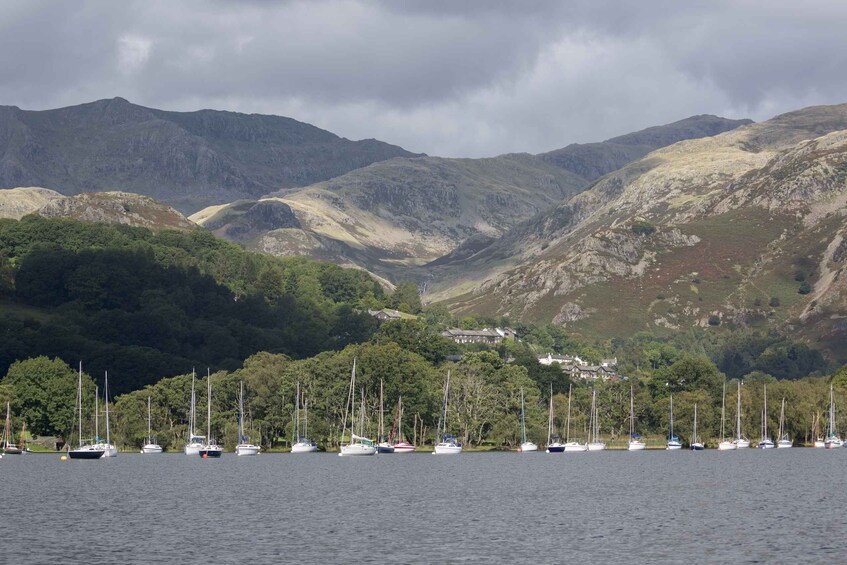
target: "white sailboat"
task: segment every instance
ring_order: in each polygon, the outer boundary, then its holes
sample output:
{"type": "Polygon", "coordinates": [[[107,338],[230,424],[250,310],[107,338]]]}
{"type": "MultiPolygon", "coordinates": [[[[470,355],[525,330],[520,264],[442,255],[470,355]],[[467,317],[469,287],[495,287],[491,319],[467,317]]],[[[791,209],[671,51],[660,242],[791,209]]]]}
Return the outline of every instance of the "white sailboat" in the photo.
{"type": "Polygon", "coordinates": [[[721,417],[721,440],[717,448],[719,451],[736,450],[737,446],[735,442],[727,440],[725,436],[725,412],[726,390],[726,383],[724,380],[723,389],[721,417]]]}
{"type": "MultiPolygon", "coordinates": [[[[376,454],[376,448],[373,441],[360,435],[355,435],[355,388],[356,360],[354,357],[353,368],[351,376],[350,391],[348,395],[350,410],[350,442],[347,444],[342,444],[340,448],[339,456],[367,456],[376,454]]],[[[359,432],[363,435],[363,414],[359,432]]],[[[342,427],[342,439],[343,434],[346,430],[346,421],[342,427]]]]}
{"type": "Polygon", "coordinates": [[[296,386],[295,413],[295,437],[296,441],[291,448],[291,453],[309,453],[316,452],[318,448],[317,444],[308,438],[308,412],[307,403],[304,397],[301,396],[299,381],[296,386]],[[299,410],[301,399],[303,400],[304,416],[303,420],[304,428],[302,436],[300,432],[300,421],[299,410]]]}
{"type": "Polygon", "coordinates": [[[377,453],[394,453],[394,446],[393,446],[384,432],[384,400],[383,396],[384,392],[384,384],[382,378],[380,381],[380,402],[379,421],[378,425],[379,429],[378,436],[377,453]]]}
{"type": "Polygon", "coordinates": [[[439,422],[438,431],[439,443],[435,444],[433,454],[458,454],[462,452],[462,447],[455,436],[447,433],[447,406],[449,395],[450,372],[448,369],[447,379],[445,383],[443,403],[442,404],[442,414],[439,422]]]}
{"type": "Polygon", "coordinates": [[[192,372],[192,378],[191,391],[190,406],[188,422],[189,428],[188,441],[184,447],[184,455],[197,456],[205,443],[206,437],[202,436],[196,434],[196,403],[195,380],[195,371],[193,367],[192,372]]]}
{"type": "Polygon", "coordinates": [[[148,433],[146,443],[142,446],[141,453],[144,454],[158,454],[163,452],[162,448],[152,436],[151,419],[151,398],[148,394],[148,407],[148,433]]]}
{"type": "MultiPolygon", "coordinates": [[[[552,383],[550,386],[550,392],[548,418],[548,432],[546,453],[561,453],[565,451],[565,444],[561,443],[558,434],[554,433],[553,404],[553,400],[552,383]]],[[[570,407],[570,390],[569,392],[569,409],[570,407]]],[[[569,418],[570,409],[568,415],[569,418]]]]}
{"type": "Polygon", "coordinates": [[[630,420],[630,439],[628,442],[628,451],[639,451],[645,449],[646,445],[643,441],[640,441],[640,436],[635,433],[635,429],[634,422],[635,418],[634,413],[634,395],[633,388],[631,385],[630,420]]]}
{"type": "Polygon", "coordinates": [[[690,450],[695,451],[701,451],[705,449],[704,445],[701,441],[697,433],[697,405],[695,402],[694,407],[693,432],[690,444],[690,450]]]}
{"type": "Polygon", "coordinates": [[[741,429],[741,397],[740,399],[741,384],[740,379],[737,384],[737,396],[736,419],[736,438],[734,442],[736,449],[749,448],[750,446],[750,440],[743,436],[741,429]]]}
{"type": "Polygon", "coordinates": [[[521,396],[521,436],[522,440],[518,451],[522,453],[529,452],[536,452],[538,449],[538,445],[528,440],[526,434],[525,416],[524,399],[524,391],[522,387],[520,390],[521,396]]]}
{"type": "Polygon", "coordinates": [[[789,448],[793,447],[793,442],[785,431],[785,398],[783,397],[781,405],[781,409],[780,418],[778,439],[776,447],[779,449],[785,448],[789,448]]]}
{"type": "Polygon", "coordinates": [[[106,434],[105,443],[102,444],[104,448],[103,458],[117,457],[118,451],[115,445],[111,443],[110,434],[109,402],[108,387],[108,374],[106,371],[105,376],[104,389],[105,411],[105,416],[106,434]]]}
{"type": "Polygon", "coordinates": [[[240,382],[239,407],[239,428],[238,432],[239,442],[234,449],[237,456],[253,456],[258,454],[260,450],[259,446],[249,442],[249,438],[244,433],[244,416],[243,393],[243,381],[240,382]]]}
{"type": "Polygon", "coordinates": [[[396,419],[397,431],[396,438],[398,441],[393,442],[394,453],[410,453],[415,451],[416,446],[406,441],[403,435],[402,428],[403,414],[402,395],[398,399],[397,415],[396,419]]]}
{"type": "Polygon", "coordinates": [[[830,397],[829,420],[829,430],[824,443],[825,448],[830,449],[841,447],[844,443],[838,435],[836,431],[836,424],[833,386],[831,383],[830,388],[830,397]]]}
{"type": "Polygon", "coordinates": [[[222,446],[218,445],[215,439],[211,438],[211,412],[212,390],[212,383],[208,367],[207,370],[207,442],[200,448],[198,453],[201,458],[220,458],[223,452],[222,446]]]}
{"type": "MultiPolygon", "coordinates": [[[[71,459],[100,459],[103,455],[105,450],[100,442],[83,439],[82,426],[82,367],[80,361],[79,372],[76,410],[78,414],[79,446],[73,450],[68,447],[68,457],[71,459]]],[[[95,391],[95,406],[97,399],[98,393],[95,391]]],[[[95,407],[95,419],[97,411],[95,407]]]]}
{"type": "Polygon", "coordinates": [[[761,429],[761,438],[757,448],[764,449],[770,449],[775,447],[773,442],[768,435],[767,426],[767,394],[766,383],[763,387],[764,394],[761,429]]]}
{"type": "Polygon", "coordinates": [[[602,439],[599,432],[599,416],[596,401],[596,389],[592,388],[592,401],[589,428],[590,437],[587,446],[589,452],[598,451],[602,451],[606,449],[606,444],[602,439]]]}
{"type": "MultiPolygon", "coordinates": [[[[7,400],[7,408],[4,429],[2,439],[0,442],[0,456],[4,455],[21,454],[24,450],[16,444],[13,439],[10,404],[7,400]]],[[[21,444],[23,444],[23,430],[21,433],[21,444]]]]}
{"type": "Polygon", "coordinates": [[[666,446],[666,450],[679,450],[683,447],[678,437],[674,435],[673,426],[673,398],[670,394],[670,410],[669,429],[669,433],[668,440],[666,446]]]}

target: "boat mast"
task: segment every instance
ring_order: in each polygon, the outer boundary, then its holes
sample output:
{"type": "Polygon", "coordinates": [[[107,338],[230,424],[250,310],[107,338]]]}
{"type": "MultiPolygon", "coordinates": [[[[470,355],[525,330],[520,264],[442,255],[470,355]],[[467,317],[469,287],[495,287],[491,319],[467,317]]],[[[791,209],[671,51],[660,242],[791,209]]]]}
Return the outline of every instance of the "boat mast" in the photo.
{"type": "Polygon", "coordinates": [[[525,424],[524,401],[524,393],[523,388],[520,389],[521,395],[521,434],[522,440],[521,438],[522,444],[526,442],[525,424]]]}
{"type": "Polygon", "coordinates": [[[105,372],[104,393],[105,409],[106,431],[106,441],[107,447],[111,446],[110,441],[109,409],[108,382],[108,371],[105,372]]]}
{"type": "Polygon", "coordinates": [[[240,383],[239,408],[239,434],[238,443],[242,443],[244,435],[243,418],[244,414],[243,401],[243,379],[240,383]]]}
{"type": "Polygon", "coordinates": [[[831,382],[830,389],[830,399],[829,422],[829,436],[834,438],[835,434],[835,422],[834,401],[833,386],[831,382]]]}
{"type": "Polygon", "coordinates": [[[597,423],[596,402],[596,389],[592,387],[592,399],[590,419],[590,438],[592,443],[596,443],[597,439],[597,435],[598,427],[597,423]]]}
{"type": "Polygon", "coordinates": [[[785,401],[785,397],[783,397],[781,405],[780,421],[779,428],[779,435],[778,440],[782,440],[784,433],[784,415],[785,401]]]}
{"type": "Polygon", "coordinates": [[[697,434],[697,405],[695,402],[694,407],[694,416],[693,435],[691,443],[698,443],[697,434]]]}
{"type": "Polygon", "coordinates": [[[353,372],[351,378],[351,439],[350,437],[351,445],[353,442],[354,431],[355,421],[355,377],[356,359],[354,358],[353,368],[353,372]]]}
{"type": "Polygon", "coordinates": [[[443,404],[443,435],[447,435],[447,406],[449,390],[449,386],[451,373],[449,369],[445,386],[445,390],[443,404]]]}
{"type": "Polygon", "coordinates": [[[189,424],[190,428],[189,433],[189,441],[192,441],[192,439],[196,434],[196,406],[195,383],[195,369],[193,366],[192,371],[192,377],[191,396],[190,405],[189,424]]]}
{"type": "Polygon", "coordinates": [[[378,441],[382,441],[384,434],[384,407],[383,403],[384,397],[383,398],[384,388],[384,382],[382,378],[380,381],[380,400],[379,423],[379,436],[378,441]]]}
{"type": "Polygon", "coordinates": [[[209,370],[207,366],[207,444],[211,444],[211,389],[211,380],[209,370]]]}
{"type": "Polygon", "coordinates": [[[670,431],[669,440],[673,440],[674,439],[673,428],[673,402],[672,393],[670,396],[670,427],[669,425],[670,431]]]}
{"type": "Polygon", "coordinates": [[[762,429],[763,433],[762,440],[767,439],[767,399],[766,384],[763,385],[764,395],[763,415],[762,424],[762,429]]]}
{"type": "Polygon", "coordinates": [[[308,438],[308,403],[303,396],[304,416],[304,430],[303,437],[308,438]]]}
{"type": "Polygon", "coordinates": [[[398,404],[397,427],[397,441],[404,441],[402,430],[402,418],[403,414],[402,409],[402,396],[398,396],[398,404]]]}
{"type": "Polygon", "coordinates": [[[151,422],[151,398],[148,394],[148,443],[152,443],[151,422]]]}
{"type": "MultiPolygon", "coordinates": [[[[568,404],[566,426],[566,443],[570,441],[569,438],[571,411],[572,388],[572,384],[569,385],[568,404]]],[[[551,400],[552,402],[552,397],[551,400]]]]}
{"type": "Polygon", "coordinates": [[[552,430],[553,424],[553,409],[552,386],[552,382],[550,385],[549,409],[548,418],[548,427],[547,446],[551,443],[552,430]]]}
{"type": "Polygon", "coordinates": [[[737,440],[741,441],[741,409],[740,394],[741,380],[739,379],[737,386],[737,400],[736,423],[736,430],[737,440]]]}
{"type": "Polygon", "coordinates": [[[295,401],[295,416],[294,435],[295,433],[294,442],[296,443],[300,441],[299,422],[300,424],[299,417],[300,391],[299,386],[299,380],[296,384],[295,401]]]}
{"type": "Polygon", "coordinates": [[[99,432],[99,387],[95,385],[95,436],[94,443],[100,443],[99,432]]]}
{"type": "Polygon", "coordinates": [[[631,384],[631,395],[630,418],[630,440],[634,439],[634,397],[633,388],[631,384]]]}
{"type": "Polygon", "coordinates": [[[79,447],[83,447],[82,430],[82,365],[80,360],[79,367],[78,392],[77,400],[78,402],[79,416],[79,447]]]}
{"type": "Polygon", "coordinates": [[[723,384],[722,405],[721,428],[721,441],[724,442],[726,441],[725,434],[726,432],[725,427],[726,405],[726,383],[725,379],[723,384]]]}

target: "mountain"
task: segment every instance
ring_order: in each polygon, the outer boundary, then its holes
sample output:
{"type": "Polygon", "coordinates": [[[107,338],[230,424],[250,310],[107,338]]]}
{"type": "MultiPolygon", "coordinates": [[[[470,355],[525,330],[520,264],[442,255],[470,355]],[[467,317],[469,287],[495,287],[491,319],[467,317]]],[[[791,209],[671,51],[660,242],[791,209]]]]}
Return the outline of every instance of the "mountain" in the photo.
{"type": "Polygon", "coordinates": [[[749,119],[734,120],[711,115],[697,115],[665,125],[651,127],[646,129],[616,137],[599,143],[575,144],[539,155],[544,161],[574,172],[589,181],[593,181],[606,174],[621,168],[628,163],[640,158],[654,150],[683,140],[710,137],[752,123],[749,119]]]}
{"type": "Polygon", "coordinates": [[[499,239],[473,249],[458,249],[430,269],[429,300],[446,300],[458,312],[472,314],[507,314],[523,320],[554,322],[591,335],[624,336],[643,330],[662,333],[697,326],[780,327],[829,349],[838,359],[846,359],[844,313],[847,308],[847,279],[840,277],[847,253],[847,229],[847,104],[804,109],[708,138],[680,142],[655,151],[597,180],[589,189],[519,225],[499,239]]]}
{"type": "Polygon", "coordinates": [[[208,205],[244,198],[254,198],[281,189],[309,185],[385,159],[414,155],[404,149],[375,140],[350,141],[310,125],[285,117],[206,110],[191,112],[171,112],[135,105],[120,97],[64,108],[40,111],[26,111],[14,106],[0,106],[0,186],[42,186],[70,195],[86,192],[99,192],[119,189],[152,197],[184,211],[195,211],[208,205]]]}
{"type": "Polygon", "coordinates": [[[550,155],[511,154],[482,159],[454,159],[431,157],[399,158],[383,161],[302,189],[278,191],[259,201],[239,201],[226,206],[213,206],[190,217],[223,237],[245,243],[248,247],[279,255],[300,254],[345,265],[358,266],[391,280],[420,276],[416,267],[449,255],[466,242],[472,246],[489,238],[498,238],[514,226],[585,189],[597,170],[610,167],[608,158],[624,146],[628,152],[613,163],[634,159],[656,146],[688,136],[702,136],[747,124],[750,120],[728,120],[711,116],[698,116],[634,133],[607,142],[562,148],[556,155],[573,157],[572,161],[557,160],[550,155]]]}

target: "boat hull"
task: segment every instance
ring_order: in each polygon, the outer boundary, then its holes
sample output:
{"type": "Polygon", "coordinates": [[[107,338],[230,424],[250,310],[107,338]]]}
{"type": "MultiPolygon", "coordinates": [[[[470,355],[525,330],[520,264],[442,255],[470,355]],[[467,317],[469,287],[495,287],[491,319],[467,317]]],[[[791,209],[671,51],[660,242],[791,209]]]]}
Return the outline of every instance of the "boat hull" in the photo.
{"type": "Polygon", "coordinates": [[[454,444],[437,444],[434,449],[433,454],[449,455],[452,454],[460,454],[462,451],[462,446],[454,444]]]}
{"type": "Polygon", "coordinates": [[[760,441],[757,446],[760,449],[772,449],[775,447],[774,443],[770,440],[763,440],[765,441],[760,441]]]}
{"type": "Polygon", "coordinates": [[[103,444],[103,456],[101,457],[108,458],[112,458],[117,457],[118,453],[116,446],[109,444],[103,444]]]}
{"type": "Polygon", "coordinates": [[[606,444],[603,442],[592,442],[587,445],[588,449],[589,452],[600,451],[602,451],[606,449],[606,444]]]}
{"type": "Polygon", "coordinates": [[[196,444],[187,444],[184,448],[185,455],[194,456],[198,455],[203,446],[196,444]]]}
{"type": "Polygon", "coordinates": [[[705,450],[704,444],[700,443],[694,443],[690,445],[690,450],[695,451],[701,451],[705,450]]]}
{"type": "Polygon", "coordinates": [[[565,445],[560,443],[555,443],[548,445],[545,451],[548,453],[561,453],[565,451],[565,445]]]}
{"type": "Polygon", "coordinates": [[[411,453],[416,450],[416,446],[413,445],[406,442],[402,442],[394,445],[394,453],[411,453]]]}
{"type": "Polygon", "coordinates": [[[310,443],[298,442],[291,447],[291,453],[310,453],[318,451],[318,446],[314,444],[310,443]]]}
{"type": "Polygon", "coordinates": [[[11,446],[9,446],[4,448],[0,449],[0,454],[9,455],[15,455],[22,454],[23,452],[20,448],[11,446]]]}
{"type": "Polygon", "coordinates": [[[749,440],[743,439],[739,439],[741,440],[735,440],[734,442],[736,446],[737,449],[751,448],[751,444],[749,440]]]}
{"type": "Polygon", "coordinates": [[[825,441],[825,445],[824,445],[826,449],[832,449],[840,447],[842,447],[843,443],[844,443],[841,439],[837,438],[833,438],[825,441]]]}
{"type": "Polygon", "coordinates": [[[813,444],[814,449],[815,448],[826,448],[827,446],[827,442],[823,440],[815,440],[813,444]]]}
{"type": "Polygon", "coordinates": [[[564,446],[564,452],[570,453],[575,452],[583,452],[588,450],[588,444],[581,444],[577,442],[567,442],[564,446]]]}
{"type": "Polygon", "coordinates": [[[794,443],[790,440],[781,440],[777,443],[776,448],[779,449],[792,448],[794,443]]]}
{"type": "Polygon", "coordinates": [[[531,452],[538,452],[538,446],[532,442],[523,442],[520,446],[518,451],[522,453],[531,452]]]}
{"type": "Polygon", "coordinates": [[[222,448],[218,446],[214,446],[212,447],[204,447],[200,449],[198,453],[201,458],[220,458],[223,452],[222,448]]]}
{"type": "Polygon", "coordinates": [[[676,441],[669,441],[666,446],[666,450],[681,450],[682,446],[682,444],[676,441]]]}
{"type": "Polygon", "coordinates": [[[377,451],[375,446],[360,444],[351,444],[342,446],[339,453],[339,456],[368,456],[375,455],[377,451]]]}
{"type": "Polygon", "coordinates": [[[142,447],[141,452],[143,454],[159,454],[163,452],[163,448],[157,444],[147,444],[142,447]]]}
{"type": "Polygon", "coordinates": [[[101,459],[105,451],[97,449],[89,449],[83,448],[81,449],[72,450],[68,452],[68,457],[71,459],[101,459]]]}
{"type": "Polygon", "coordinates": [[[645,449],[647,445],[643,442],[637,441],[631,441],[629,442],[628,443],[628,451],[640,451],[645,449]]]}
{"type": "Polygon", "coordinates": [[[240,444],[235,447],[235,452],[237,456],[253,456],[258,455],[261,447],[251,444],[240,444]]]}
{"type": "Polygon", "coordinates": [[[377,452],[379,453],[390,454],[395,452],[395,447],[387,443],[381,443],[377,445],[377,452]]]}
{"type": "Polygon", "coordinates": [[[718,444],[717,451],[722,451],[737,450],[737,446],[734,442],[724,441],[723,441],[718,444]]]}

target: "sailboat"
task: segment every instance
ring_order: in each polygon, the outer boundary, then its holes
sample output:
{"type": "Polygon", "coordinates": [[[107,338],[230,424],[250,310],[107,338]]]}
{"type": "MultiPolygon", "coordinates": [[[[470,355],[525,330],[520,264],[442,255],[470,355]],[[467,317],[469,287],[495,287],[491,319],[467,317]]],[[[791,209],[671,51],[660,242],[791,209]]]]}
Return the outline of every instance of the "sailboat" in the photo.
{"type": "Polygon", "coordinates": [[[151,420],[151,398],[148,394],[148,433],[146,443],[142,446],[141,453],[144,454],[158,454],[163,452],[162,446],[158,445],[152,435],[151,420]]]}
{"type": "MultiPolygon", "coordinates": [[[[560,453],[565,451],[565,444],[562,444],[558,435],[554,433],[553,406],[553,402],[552,383],[550,389],[549,407],[548,416],[548,432],[546,453],[560,453]]],[[[569,409],[570,407],[570,391],[569,393],[569,409]]]]}
{"type": "Polygon", "coordinates": [[[776,447],[778,448],[789,448],[793,447],[793,442],[785,431],[785,399],[783,396],[781,407],[779,429],[778,439],[776,447]]]}
{"type": "Polygon", "coordinates": [[[399,440],[393,443],[394,453],[410,453],[415,451],[416,446],[405,440],[402,431],[403,412],[402,399],[401,395],[398,399],[396,422],[397,432],[395,437],[399,440]]]}
{"type": "Polygon", "coordinates": [[[106,371],[105,375],[104,390],[105,412],[105,416],[106,434],[105,443],[102,444],[104,448],[103,458],[117,457],[118,453],[116,446],[111,443],[110,436],[109,402],[108,387],[108,374],[106,371]]]}
{"type": "Polygon", "coordinates": [[[592,388],[592,401],[589,428],[590,437],[587,445],[588,451],[600,451],[605,450],[606,446],[599,433],[599,416],[596,401],[596,389],[592,388]]]}
{"type": "Polygon", "coordinates": [[[205,443],[206,438],[196,434],[196,404],[195,381],[195,371],[193,367],[192,372],[192,379],[189,419],[189,439],[184,448],[185,455],[199,455],[199,453],[205,443]]]}
{"type": "Polygon", "coordinates": [[[522,441],[519,447],[519,451],[522,453],[529,452],[534,452],[538,450],[538,445],[528,440],[526,434],[525,416],[524,397],[524,393],[523,388],[520,389],[521,395],[521,435],[522,441]]]}
{"type": "Polygon", "coordinates": [[[668,440],[666,446],[666,450],[679,450],[683,447],[678,437],[674,435],[673,428],[673,398],[670,394],[670,410],[669,429],[669,433],[668,440]]]}
{"type": "MultiPolygon", "coordinates": [[[[350,391],[348,395],[350,411],[350,444],[341,444],[339,456],[364,456],[373,455],[377,452],[373,441],[360,435],[355,435],[355,388],[356,360],[354,357],[353,368],[351,376],[350,391]]],[[[359,433],[363,435],[363,413],[360,425],[359,433]]],[[[342,428],[342,437],[346,427],[346,421],[342,428]]]]}
{"type": "MultiPolygon", "coordinates": [[[[21,454],[24,450],[14,443],[13,438],[11,422],[11,417],[10,404],[7,400],[7,409],[2,441],[0,441],[0,454],[10,455],[13,454],[21,454]]],[[[23,440],[23,435],[21,435],[21,439],[23,440]]]]}
{"type": "Polygon", "coordinates": [[[833,387],[831,383],[830,388],[830,398],[829,421],[829,430],[824,443],[826,449],[831,449],[841,447],[844,442],[839,437],[836,432],[835,417],[835,411],[833,387]]]}
{"type": "Polygon", "coordinates": [[[737,448],[736,443],[732,441],[728,441],[725,436],[725,412],[726,390],[726,383],[724,380],[723,389],[721,417],[721,440],[717,448],[719,451],[730,450],[736,450],[737,448]]]}
{"type": "Polygon", "coordinates": [[[380,400],[379,423],[378,441],[377,448],[378,453],[394,453],[394,448],[389,439],[384,432],[384,408],[383,399],[384,387],[382,378],[380,381],[380,400]]]}
{"type": "Polygon", "coordinates": [[[445,382],[444,395],[442,406],[442,412],[438,427],[438,436],[441,441],[435,445],[433,454],[457,454],[461,453],[463,448],[458,442],[455,436],[447,433],[447,404],[449,396],[450,370],[448,370],[447,378],[445,382]]]}
{"type": "Polygon", "coordinates": [[[564,445],[564,452],[582,452],[587,451],[588,447],[587,444],[582,444],[577,441],[571,441],[569,435],[570,429],[572,394],[572,385],[569,385],[568,404],[566,424],[566,441],[564,445]]]}
{"type": "Polygon", "coordinates": [[[223,449],[215,440],[211,438],[211,413],[212,385],[209,371],[207,368],[207,442],[199,450],[200,457],[204,458],[218,458],[222,456],[223,449]]]}
{"type": "Polygon", "coordinates": [[[628,451],[637,451],[645,449],[646,445],[643,441],[640,441],[640,436],[635,433],[634,418],[634,395],[633,388],[631,385],[630,419],[630,439],[628,442],[628,451]]]}
{"type": "Polygon", "coordinates": [[[767,428],[767,393],[766,384],[763,385],[764,395],[764,401],[762,414],[761,439],[758,444],[758,448],[763,449],[769,449],[774,448],[774,443],[768,435],[767,428]]]}
{"type": "MultiPolygon", "coordinates": [[[[79,373],[76,410],[78,413],[79,446],[74,449],[68,449],[68,457],[71,459],[100,459],[103,455],[105,450],[101,444],[93,442],[87,444],[82,433],[82,367],[80,361],[79,369],[79,373]]],[[[98,393],[95,393],[95,405],[97,398],[98,393]]],[[[97,412],[95,408],[95,418],[97,412]]]]}
{"type": "Polygon", "coordinates": [[[304,427],[303,434],[300,433],[300,422],[299,409],[301,397],[299,381],[296,386],[295,413],[295,437],[296,441],[291,448],[291,453],[307,453],[316,452],[318,448],[317,444],[308,438],[308,416],[307,403],[303,397],[304,417],[304,427]]]}
{"type": "Polygon", "coordinates": [[[734,441],[736,449],[749,448],[750,446],[750,440],[743,436],[741,430],[741,399],[740,397],[741,383],[740,379],[737,384],[737,396],[736,419],[736,438],[734,441]]]}
{"type": "Polygon", "coordinates": [[[240,382],[239,405],[239,427],[238,434],[239,442],[234,449],[237,456],[253,456],[258,454],[260,450],[260,447],[249,442],[249,438],[244,433],[244,416],[243,393],[243,381],[240,382]]]}
{"type": "Polygon", "coordinates": [[[697,433],[697,405],[695,402],[694,407],[693,432],[690,444],[690,449],[694,451],[701,451],[705,449],[704,445],[701,441],[697,433]]]}

